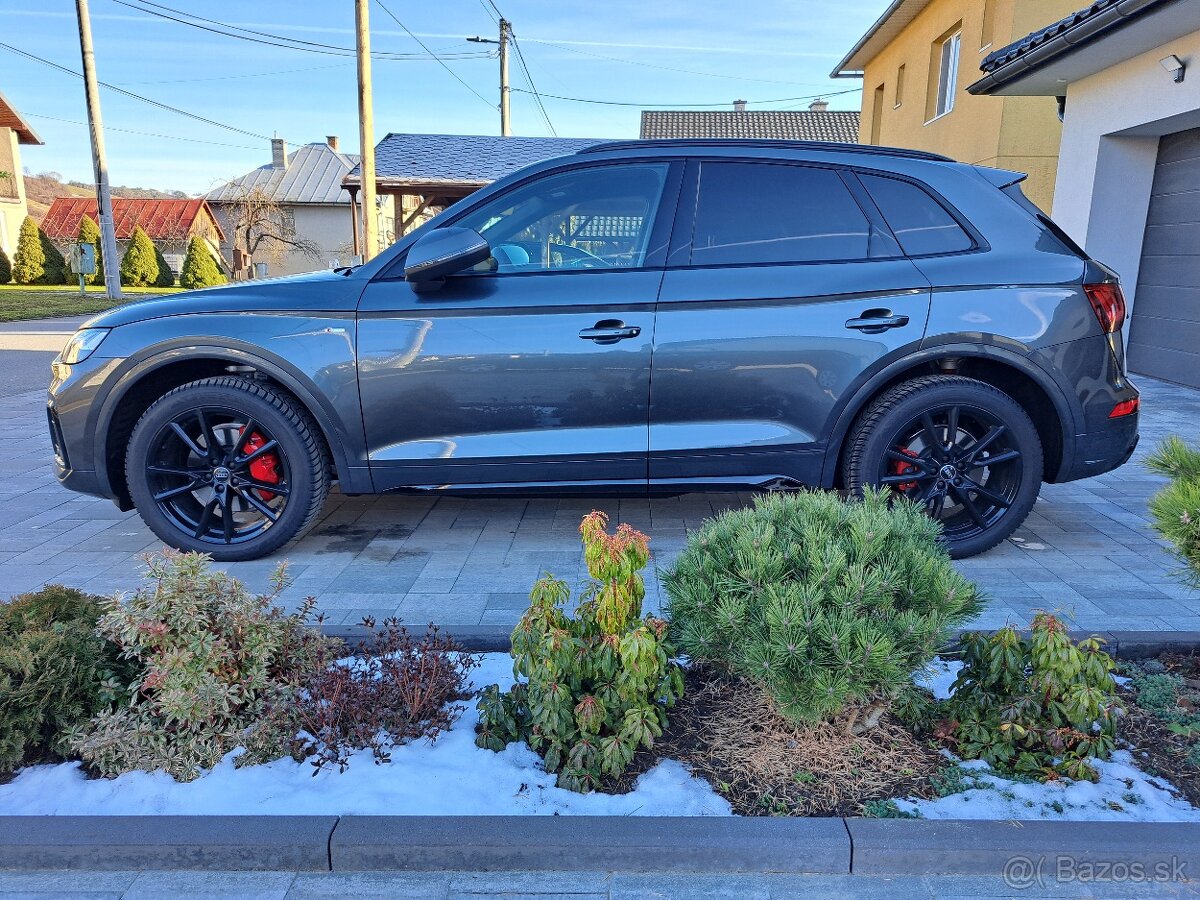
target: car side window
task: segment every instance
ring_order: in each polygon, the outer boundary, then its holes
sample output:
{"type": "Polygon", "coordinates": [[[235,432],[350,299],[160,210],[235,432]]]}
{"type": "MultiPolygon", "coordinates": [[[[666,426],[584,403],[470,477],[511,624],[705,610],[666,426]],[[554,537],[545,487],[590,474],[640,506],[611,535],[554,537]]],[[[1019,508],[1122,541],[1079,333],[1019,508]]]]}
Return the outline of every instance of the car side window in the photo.
{"type": "Polygon", "coordinates": [[[536,180],[497,197],[453,223],[476,231],[487,240],[492,250],[491,258],[475,267],[474,272],[517,273],[588,269],[622,269],[643,266],[669,168],[667,163],[595,166],[567,171],[536,180]]]}
{"type": "Polygon", "coordinates": [[[705,161],[701,166],[691,257],[692,265],[778,263],[857,260],[868,259],[871,233],[869,222],[836,170],[787,164],[705,161]]]}
{"type": "Polygon", "coordinates": [[[907,256],[922,256],[963,251],[974,247],[974,241],[944,207],[932,196],[918,185],[899,179],[861,173],[859,177],[875,202],[907,256]]]}

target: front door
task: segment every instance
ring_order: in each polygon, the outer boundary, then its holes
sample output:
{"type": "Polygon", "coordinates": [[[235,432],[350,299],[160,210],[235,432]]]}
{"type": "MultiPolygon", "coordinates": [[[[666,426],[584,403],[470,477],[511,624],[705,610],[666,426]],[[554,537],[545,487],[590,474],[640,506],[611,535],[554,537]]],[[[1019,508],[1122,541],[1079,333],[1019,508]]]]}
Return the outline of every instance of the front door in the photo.
{"type": "Polygon", "coordinates": [[[448,278],[441,289],[417,291],[399,276],[376,278],[365,291],[359,309],[358,355],[363,414],[373,480],[378,491],[407,486],[620,483],[643,486],[647,477],[648,403],[655,306],[679,178],[670,163],[647,163],[582,166],[534,178],[446,223],[474,229],[488,240],[493,256],[472,270],[448,278]]]}
{"type": "Polygon", "coordinates": [[[858,386],[871,368],[918,348],[931,304],[929,283],[903,253],[858,181],[834,168],[771,162],[716,160],[692,164],[684,197],[699,189],[695,201],[681,201],[680,209],[694,209],[693,221],[680,223],[661,292],[656,327],[651,401],[650,480],[665,485],[677,479],[766,482],[779,478],[819,485],[831,414],[848,391],[858,386]]]}

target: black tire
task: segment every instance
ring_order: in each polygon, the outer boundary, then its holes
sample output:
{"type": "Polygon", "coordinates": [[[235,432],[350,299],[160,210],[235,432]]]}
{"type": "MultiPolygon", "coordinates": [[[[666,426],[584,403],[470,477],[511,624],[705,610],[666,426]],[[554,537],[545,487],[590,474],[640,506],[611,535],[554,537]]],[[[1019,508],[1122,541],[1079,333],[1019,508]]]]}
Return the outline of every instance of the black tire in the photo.
{"type": "Polygon", "coordinates": [[[860,495],[865,485],[886,486],[919,503],[943,522],[943,541],[954,559],[981,554],[1010,536],[1025,520],[1037,499],[1043,471],[1043,452],[1038,433],[1028,414],[1014,399],[991,385],[962,376],[934,375],[909,380],[888,390],[868,406],[850,431],[843,460],[843,480],[847,489],[860,495]]]}
{"type": "Polygon", "coordinates": [[[220,561],[250,560],[269,555],[305,533],[314,523],[329,492],[330,476],[317,425],[290,395],[262,383],[234,376],[204,378],[175,388],[148,407],[133,429],[126,456],[126,475],[133,502],[147,525],[165,543],[180,550],[205,552],[220,561]]]}

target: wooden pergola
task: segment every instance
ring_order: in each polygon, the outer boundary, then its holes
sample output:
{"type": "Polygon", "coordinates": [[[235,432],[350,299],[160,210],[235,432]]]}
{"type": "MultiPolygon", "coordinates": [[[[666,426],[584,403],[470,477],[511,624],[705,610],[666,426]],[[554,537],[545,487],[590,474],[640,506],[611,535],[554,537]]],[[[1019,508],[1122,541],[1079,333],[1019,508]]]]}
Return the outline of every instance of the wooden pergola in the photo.
{"type": "MultiPolygon", "coordinates": [[[[376,196],[393,196],[397,215],[396,234],[397,238],[407,233],[418,221],[424,213],[442,209],[467,196],[484,186],[488,182],[432,183],[394,182],[376,178],[376,196]]],[[[351,198],[354,255],[362,254],[359,194],[361,190],[361,181],[356,169],[342,181],[351,198]]]]}

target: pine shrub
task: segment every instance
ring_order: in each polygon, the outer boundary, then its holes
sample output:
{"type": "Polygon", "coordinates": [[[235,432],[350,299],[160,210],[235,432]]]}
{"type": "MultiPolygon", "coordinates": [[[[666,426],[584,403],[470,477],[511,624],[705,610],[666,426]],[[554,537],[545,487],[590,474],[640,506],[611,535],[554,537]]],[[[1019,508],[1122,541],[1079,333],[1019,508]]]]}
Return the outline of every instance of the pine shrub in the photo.
{"type": "Polygon", "coordinates": [[[1190,447],[1179,437],[1173,436],[1166,439],[1147,461],[1147,465],[1153,470],[1170,478],[1170,483],[1152,498],[1149,505],[1155,529],[1171,543],[1177,556],[1187,568],[1188,579],[1200,589],[1200,449],[1190,447]]]}
{"type": "Polygon", "coordinates": [[[570,594],[566,583],[547,575],[534,584],[530,607],[512,634],[512,651],[517,685],[502,694],[497,684],[484,689],[478,705],[480,721],[476,744],[498,752],[512,742],[524,741],[543,757],[546,770],[558,773],[559,786],[582,793],[597,789],[605,776],[617,777],[627,769],[639,747],[650,748],[667,724],[667,710],[683,693],[683,680],[666,639],[667,622],[641,614],[645,590],[641,571],[648,562],[648,538],[625,524],[609,535],[605,514],[596,511],[585,517],[580,527],[590,579],[574,617],[563,611],[570,594]]]}
{"type": "Polygon", "coordinates": [[[938,540],[939,526],[914,504],[890,501],[884,493],[868,491],[861,501],[843,501],[831,493],[772,494],[758,497],[752,507],[726,512],[703,524],[664,578],[672,635],[679,650],[695,660],[715,663],[757,682],[773,697],[781,713],[800,723],[845,717],[845,727],[856,734],[874,727],[891,704],[911,690],[911,674],[929,662],[952,630],[974,617],[983,605],[975,586],[956,572],[938,540]]]}
{"type": "Polygon", "coordinates": [[[1028,639],[1009,626],[989,636],[970,634],[964,638],[965,661],[947,705],[959,754],[968,759],[982,759],[1001,771],[1046,778],[1059,773],[1078,780],[1096,780],[1090,759],[1107,759],[1114,748],[1116,720],[1122,712],[1111,673],[1116,664],[1102,648],[1104,641],[1094,636],[1073,644],[1063,623],[1051,614],[1037,613],[1028,639]]]}
{"type": "Polygon", "coordinates": [[[34,220],[27,216],[23,221],[19,232],[18,241],[13,263],[12,278],[16,283],[24,285],[41,284],[46,272],[46,260],[41,232],[34,220]]]}
{"type": "MultiPolygon", "coordinates": [[[[127,690],[134,700],[118,709],[102,712],[70,738],[72,748],[101,775],[112,776],[135,770],[163,770],[181,781],[193,780],[237,746],[246,745],[255,751],[238,757],[239,764],[281,756],[290,749],[254,733],[267,725],[271,706],[294,701],[296,689],[327,663],[334,651],[328,639],[305,624],[313,604],[309,600],[299,613],[287,615],[274,601],[286,585],[284,566],[277,569],[270,592],[255,597],[238,580],[210,569],[210,557],[194,553],[167,552],[147,559],[149,584],[127,599],[116,597],[102,601],[98,632],[116,644],[137,671],[127,690]]],[[[282,741],[286,736],[273,729],[269,737],[282,741]]]]}
{"type": "Polygon", "coordinates": [[[122,286],[141,287],[153,286],[158,279],[159,273],[157,258],[157,249],[145,231],[140,226],[136,226],[129,245],[120,263],[120,278],[122,286]]]}
{"type": "Polygon", "coordinates": [[[85,215],[81,218],[78,239],[80,243],[91,243],[95,249],[96,271],[95,275],[85,275],[84,279],[86,284],[104,284],[104,277],[101,235],[98,224],[90,217],[85,215]]]}
{"type": "Polygon", "coordinates": [[[175,276],[164,256],[159,248],[155,245],[155,256],[157,268],[157,276],[154,283],[155,287],[173,287],[175,284],[175,276]]]}
{"type": "Polygon", "coordinates": [[[122,688],[130,673],[128,664],[121,660],[116,646],[95,634],[96,623],[101,613],[100,599],[56,584],[0,604],[0,772],[8,772],[22,765],[62,756],[69,752],[65,735],[126,696],[122,688]]]}
{"type": "Polygon", "coordinates": [[[208,249],[199,238],[193,237],[189,242],[187,252],[181,270],[179,281],[181,287],[189,290],[224,284],[227,280],[221,272],[208,249]]]}
{"type": "Polygon", "coordinates": [[[0,248],[0,284],[7,284],[11,282],[13,273],[12,264],[9,258],[2,248],[0,248]]]}

